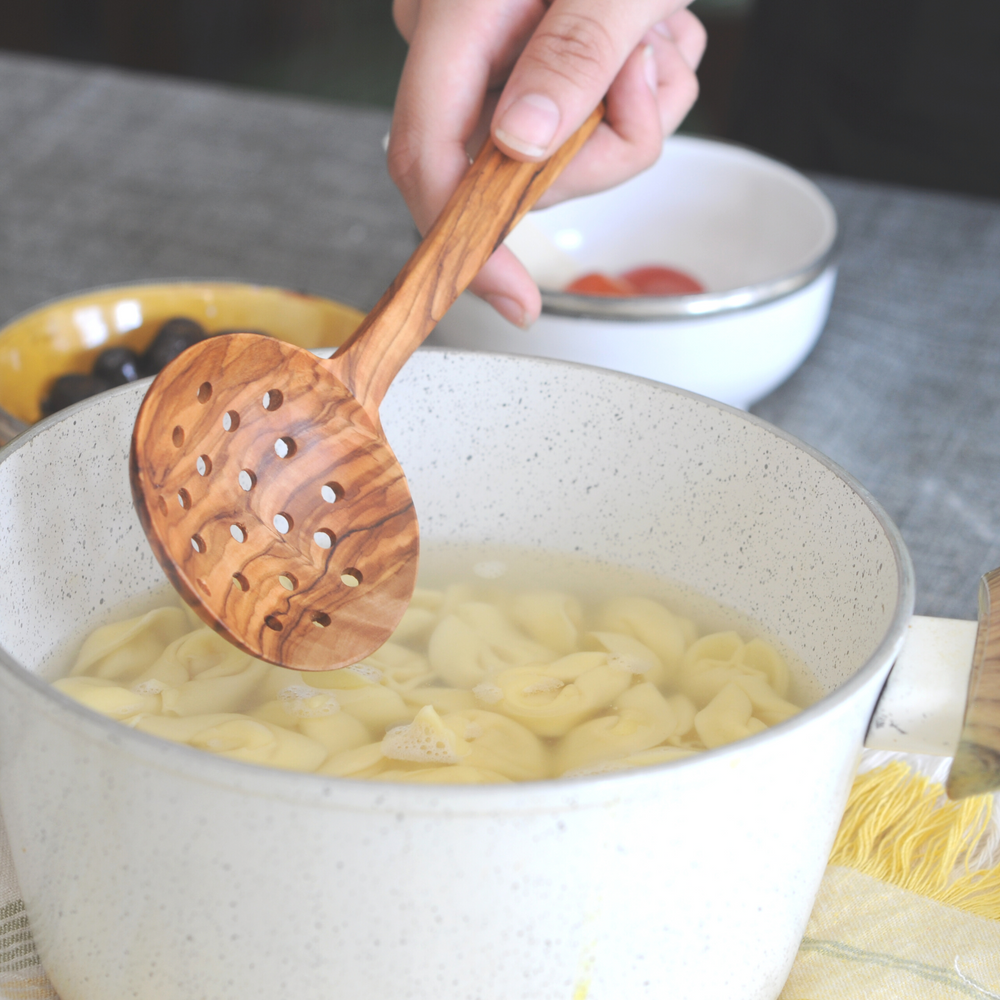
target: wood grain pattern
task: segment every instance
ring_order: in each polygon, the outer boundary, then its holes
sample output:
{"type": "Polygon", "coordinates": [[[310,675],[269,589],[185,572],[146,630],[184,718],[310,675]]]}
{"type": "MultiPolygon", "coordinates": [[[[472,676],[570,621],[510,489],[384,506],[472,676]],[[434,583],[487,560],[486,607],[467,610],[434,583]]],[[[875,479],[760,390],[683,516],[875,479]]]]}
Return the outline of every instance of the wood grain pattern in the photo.
{"type": "Polygon", "coordinates": [[[951,767],[946,787],[949,797],[956,799],[1000,789],[1000,569],[987,573],[981,581],[979,619],[973,667],[970,679],[966,710],[959,747],[951,767]]]}
{"type": "Polygon", "coordinates": [[[378,304],[326,365],[349,387],[373,420],[377,420],[377,409],[391,382],[409,356],[418,347],[518,221],[522,219],[594,131],[604,115],[601,104],[551,158],[542,163],[524,163],[509,159],[489,139],[429,232],[378,304]]]}
{"type": "Polygon", "coordinates": [[[358,331],[327,363],[290,344],[247,332],[215,337],[189,348],[162,371],[148,391],[133,429],[130,475],[134,504],[156,557],[179,592],[203,620],[238,647],[263,660],[301,670],[333,669],[358,662],[388,640],[408,605],[416,579],[420,534],[406,479],[381,430],[377,408],[394,376],[512,227],[550,184],[600,121],[600,110],[545,164],[524,164],[507,158],[488,142],[429,234],[358,331]]]}
{"type": "Polygon", "coordinates": [[[181,355],[163,373],[174,392],[147,395],[133,431],[131,478],[135,505],[158,559],[183,597],[206,622],[246,652],[274,663],[292,663],[298,669],[325,669],[356,662],[383,643],[404,613],[414,586],[419,545],[416,515],[403,472],[389,447],[353,398],[307,351],[251,333],[209,339],[181,355]],[[284,399],[276,410],[266,410],[262,401],[265,392],[280,389],[284,399]],[[280,459],[274,447],[280,437],[294,441],[293,455],[280,459]],[[344,494],[332,504],[322,498],[325,484],[335,484],[344,494]],[[238,413],[238,427],[227,432],[222,421],[226,412],[238,413]],[[351,587],[341,579],[349,569],[361,574],[361,584],[351,587]],[[332,531],[333,547],[316,544],[316,532],[332,531]],[[213,386],[208,403],[199,402],[198,389],[206,383],[213,386]],[[276,514],[292,522],[285,534],[274,525],[276,514]],[[241,472],[253,483],[249,491],[240,486],[241,472]],[[174,428],[184,432],[181,445],[174,443],[174,428]],[[246,591],[233,582],[238,573],[246,582],[246,591]],[[197,551],[191,540],[200,537],[204,551],[197,551]],[[280,632],[267,625],[268,617],[280,624],[280,632]],[[198,458],[209,471],[199,475],[198,458]],[[178,500],[187,491],[186,507],[178,500]]]}

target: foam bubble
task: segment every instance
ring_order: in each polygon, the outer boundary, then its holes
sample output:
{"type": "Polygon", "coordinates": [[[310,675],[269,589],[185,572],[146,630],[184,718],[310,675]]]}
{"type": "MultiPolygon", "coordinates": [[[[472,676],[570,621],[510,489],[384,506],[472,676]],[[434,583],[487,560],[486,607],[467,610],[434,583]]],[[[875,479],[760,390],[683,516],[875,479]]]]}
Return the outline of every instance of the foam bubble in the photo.
{"type": "Polygon", "coordinates": [[[565,686],[564,682],[555,677],[545,676],[538,680],[525,686],[522,690],[522,694],[549,693],[557,691],[565,686]]]}
{"type": "Polygon", "coordinates": [[[620,653],[613,653],[608,655],[608,666],[615,670],[632,674],[644,674],[649,668],[649,664],[641,661],[637,658],[628,656],[620,653]]]}
{"type": "Polygon", "coordinates": [[[343,668],[344,671],[355,675],[373,684],[379,684],[383,677],[383,670],[365,663],[360,663],[343,668]]]}
{"type": "Polygon", "coordinates": [[[445,726],[432,706],[424,706],[409,725],[395,727],[387,732],[381,743],[382,754],[387,758],[421,763],[458,764],[469,751],[461,752],[458,735],[445,726]]]}
{"type": "Polygon", "coordinates": [[[476,699],[487,704],[495,704],[499,702],[503,699],[503,692],[501,688],[494,683],[484,681],[473,688],[472,693],[476,699]]]}
{"type": "Polygon", "coordinates": [[[132,686],[131,690],[136,694],[153,696],[161,694],[168,686],[161,681],[154,679],[147,679],[132,686]]]}
{"type": "Polygon", "coordinates": [[[317,689],[305,684],[295,684],[281,689],[277,694],[277,699],[281,702],[286,713],[296,718],[316,718],[330,716],[342,710],[340,704],[333,693],[317,689]]]}
{"type": "Polygon", "coordinates": [[[497,579],[504,575],[507,570],[507,566],[504,562],[497,560],[490,560],[476,563],[473,567],[473,572],[482,579],[497,579]]]}

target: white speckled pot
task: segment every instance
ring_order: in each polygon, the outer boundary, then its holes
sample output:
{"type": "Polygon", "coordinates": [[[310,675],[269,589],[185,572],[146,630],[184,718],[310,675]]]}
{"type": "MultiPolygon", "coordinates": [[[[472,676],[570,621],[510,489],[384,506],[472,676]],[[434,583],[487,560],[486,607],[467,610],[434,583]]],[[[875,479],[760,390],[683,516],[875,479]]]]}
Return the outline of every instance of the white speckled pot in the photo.
{"type": "Polygon", "coordinates": [[[678,763],[589,779],[483,787],[401,786],[294,775],[231,762],[145,736],[86,711],[36,678],[69,639],[106,620],[107,609],[159,585],[162,578],[133,513],[127,483],[128,435],[145,385],[128,386],[51,418],[20,438],[0,456],[0,563],[6,570],[0,601],[0,802],[32,928],[45,968],[64,1000],[771,1000],[779,993],[809,915],[852,778],[869,717],[912,610],[912,571],[901,539],[877,504],[829,462],[752,417],[660,384],[605,371],[525,358],[421,351],[405,367],[381,409],[385,428],[410,479],[425,538],[482,540],[586,553],[676,579],[754,616],[811,664],[830,695],[794,719],[752,739],[678,763]]]}

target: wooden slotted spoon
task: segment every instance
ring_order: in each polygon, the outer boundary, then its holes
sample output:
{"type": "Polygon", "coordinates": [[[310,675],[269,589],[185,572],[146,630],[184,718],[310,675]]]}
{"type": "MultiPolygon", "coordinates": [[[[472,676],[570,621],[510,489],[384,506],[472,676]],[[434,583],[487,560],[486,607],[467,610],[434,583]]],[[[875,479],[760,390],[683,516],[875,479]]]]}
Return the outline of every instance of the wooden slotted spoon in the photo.
{"type": "Polygon", "coordinates": [[[510,160],[488,141],[431,230],[362,325],[330,360],[321,360],[302,348],[248,332],[214,337],[193,346],[164,368],[148,390],[134,426],[129,471],[134,504],[156,557],[177,590],[202,619],[239,648],[263,660],[301,670],[326,670],[357,663],[387,640],[403,615],[414,588],[419,544],[417,518],[403,472],[382,432],[377,409],[395,375],[514,225],[520,220],[584,143],[601,119],[601,108],[544,164],[510,160]]]}

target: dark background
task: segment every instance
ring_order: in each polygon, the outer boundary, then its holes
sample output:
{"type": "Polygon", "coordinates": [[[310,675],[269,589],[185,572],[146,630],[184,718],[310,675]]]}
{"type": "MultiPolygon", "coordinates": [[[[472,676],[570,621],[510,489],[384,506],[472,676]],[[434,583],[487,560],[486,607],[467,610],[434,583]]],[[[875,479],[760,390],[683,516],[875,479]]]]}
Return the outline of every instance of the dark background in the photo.
{"type": "MultiPolygon", "coordinates": [[[[742,141],[803,169],[1000,197],[1000,0],[696,0],[691,7],[707,25],[710,43],[700,72],[701,96],[682,130],[742,141]]],[[[391,0],[5,0],[0,7],[0,48],[347,102],[391,106],[406,50],[391,19],[391,0]]]]}
{"type": "Polygon", "coordinates": [[[391,0],[4,0],[0,7],[0,47],[146,71],[227,82],[237,85],[385,106],[391,105],[406,49],[391,20],[391,0]]]}

